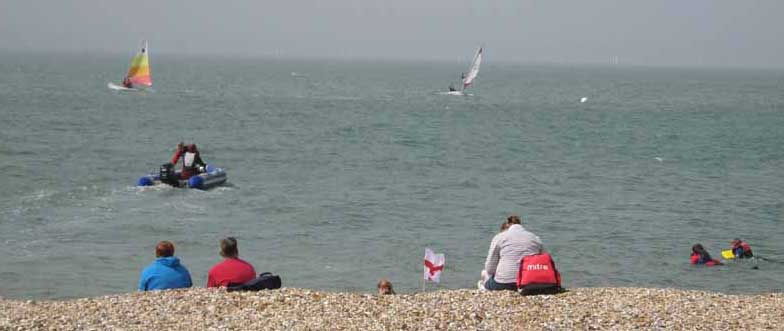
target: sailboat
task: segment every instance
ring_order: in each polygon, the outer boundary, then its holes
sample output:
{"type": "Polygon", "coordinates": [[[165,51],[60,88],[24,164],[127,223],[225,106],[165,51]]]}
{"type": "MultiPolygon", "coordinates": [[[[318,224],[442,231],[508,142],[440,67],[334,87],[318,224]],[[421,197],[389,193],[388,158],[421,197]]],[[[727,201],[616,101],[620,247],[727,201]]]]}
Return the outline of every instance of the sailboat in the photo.
{"type": "Polygon", "coordinates": [[[152,87],[152,82],[150,72],[148,43],[144,40],[140,51],[136,54],[132,60],[127,74],[120,85],[110,82],[107,84],[108,88],[115,90],[128,91],[135,91],[144,88],[152,87]]]}
{"type": "Polygon", "coordinates": [[[465,90],[470,87],[478,75],[479,70],[482,59],[482,53],[483,49],[481,46],[477,51],[474,57],[470,67],[468,73],[462,75],[462,85],[459,90],[450,85],[449,90],[446,94],[451,95],[465,95],[465,90]]]}

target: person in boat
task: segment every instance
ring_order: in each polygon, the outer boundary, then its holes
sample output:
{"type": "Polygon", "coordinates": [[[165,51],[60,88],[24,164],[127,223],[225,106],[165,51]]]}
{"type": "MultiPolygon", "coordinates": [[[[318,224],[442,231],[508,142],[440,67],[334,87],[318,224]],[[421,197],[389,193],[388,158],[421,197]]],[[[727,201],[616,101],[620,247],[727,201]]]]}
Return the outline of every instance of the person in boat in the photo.
{"type": "Polygon", "coordinates": [[[453,84],[450,84],[448,88],[450,93],[451,92],[457,91],[457,89],[455,88],[453,84]]]}
{"type": "Polygon", "coordinates": [[[127,88],[131,88],[133,87],[131,82],[129,78],[127,76],[123,78],[122,85],[127,88]]]}
{"type": "Polygon", "coordinates": [[[750,245],[746,242],[736,237],[731,243],[731,249],[736,259],[737,258],[752,258],[753,254],[750,245]]]}
{"type": "Polygon", "coordinates": [[[713,266],[722,265],[722,263],[718,260],[713,259],[709,253],[704,248],[701,244],[698,243],[692,246],[692,253],[690,259],[692,265],[698,265],[713,266]]]}
{"type": "Polygon", "coordinates": [[[186,180],[199,173],[199,167],[203,167],[207,164],[200,158],[200,154],[195,144],[190,144],[185,147],[181,141],[177,146],[177,149],[172,158],[172,164],[176,165],[181,158],[183,162],[180,174],[180,178],[186,180]]]}

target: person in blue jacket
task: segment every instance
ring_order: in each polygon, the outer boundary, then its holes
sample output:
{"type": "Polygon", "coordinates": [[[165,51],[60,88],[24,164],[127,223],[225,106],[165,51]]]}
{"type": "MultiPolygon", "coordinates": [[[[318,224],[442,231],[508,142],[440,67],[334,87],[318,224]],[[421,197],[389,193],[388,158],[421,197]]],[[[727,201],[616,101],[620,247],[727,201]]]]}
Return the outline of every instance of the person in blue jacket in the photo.
{"type": "Polygon", "coordinates": [[[192,286],[192,280],[188,270],[180,262],[178,258],[174,256],[174,244],[168,241],[160,241],[156,247],[156,260],[142,271],[138,287],[139,291],[160,290],[168,289],[187,288],[192,286]]]}

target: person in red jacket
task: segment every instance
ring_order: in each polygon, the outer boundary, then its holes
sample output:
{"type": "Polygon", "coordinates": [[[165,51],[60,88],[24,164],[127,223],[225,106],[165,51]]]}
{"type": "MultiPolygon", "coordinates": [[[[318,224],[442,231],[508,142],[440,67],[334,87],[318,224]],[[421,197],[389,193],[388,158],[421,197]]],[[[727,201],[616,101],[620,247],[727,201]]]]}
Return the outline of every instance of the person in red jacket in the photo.
{"type": "Polygon", "coordinates": [[[723,265],[719,260],[712,259],[710,255],[704,248],[700,243],[693,245],[692,250],[693,251],[690,258],[692,265],[703,265],[710,266],[723,265]]]}
{"type": "Polygon", "coordinates": [[[738,258],[751,258],[754,256],[751,249],[750,245],[746,242],[736,237],[731,243],[731,248],[735,257],[738,258]]]}
{"type": "Polygon", "coordinates": [[[175,153],[172,158],[172,164],[176,165],[181,158],[183,161],[180,174],[180,178],[186,180],[199,173],[199,166],[206,166],[206,163],[200,158],[200,154],[195,144],[190,144],[185,147],[181,141],[177,146],[175,153]]]}
{"type": "Polygon", "coordinates": [[[236,239],[232,237],[228,237],[221,240],[220,245],[220,255],[225,259],[209,269],[207,287],[226,287],[232,285],[240,285],[256,278],[256,273],[254,267],[249,263],[243,260],[238,257],[238,247],[236,239]]]}

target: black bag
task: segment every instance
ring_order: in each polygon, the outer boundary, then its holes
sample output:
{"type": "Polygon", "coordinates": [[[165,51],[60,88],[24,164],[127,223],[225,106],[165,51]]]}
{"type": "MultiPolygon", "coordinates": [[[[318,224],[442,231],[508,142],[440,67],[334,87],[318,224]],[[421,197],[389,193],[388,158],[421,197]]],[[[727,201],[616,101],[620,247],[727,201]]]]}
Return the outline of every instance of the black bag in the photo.
{"type": "Polygon", "coordinates": [[[236,285],[230,284],[227,288],[227,292],[240,291],[258,291],[266,289],[277,289],[281,288],[282,282],[280,277],[268,272],[260,274],[257,278],[242,284],[236,285]]]}

